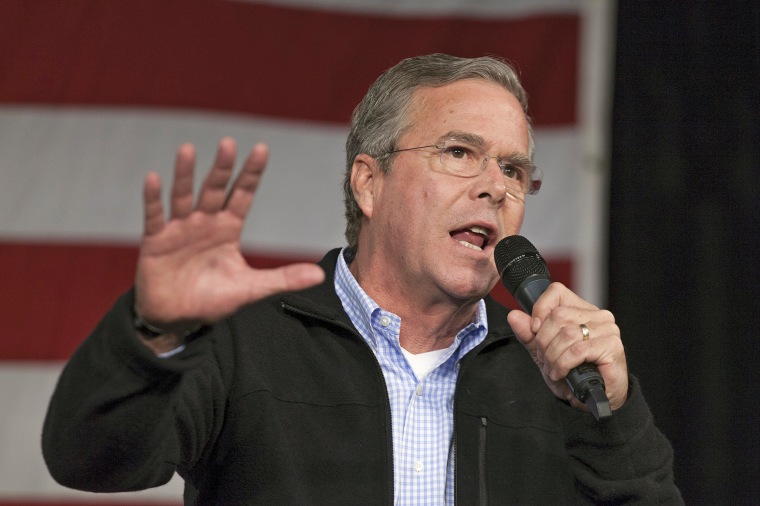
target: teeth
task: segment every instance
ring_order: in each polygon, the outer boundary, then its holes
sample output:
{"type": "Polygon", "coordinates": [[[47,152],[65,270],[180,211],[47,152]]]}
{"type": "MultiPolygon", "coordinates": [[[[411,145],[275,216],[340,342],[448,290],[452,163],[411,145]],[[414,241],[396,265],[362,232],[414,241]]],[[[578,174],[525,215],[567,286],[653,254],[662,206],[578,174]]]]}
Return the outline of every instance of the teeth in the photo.
{"type": "Polygon", "coordinates": [[[478,226],[472,226],[467,229],[475,233],[481,234],[487,236],[488,234],[487,230],[482,227],[478,226]]]}
{"type": "Polygon", "coordinates": [[[482,248],[465,241],[457,241],[462,245],[475,250],[478,251],[483,251],[482,248]]]}

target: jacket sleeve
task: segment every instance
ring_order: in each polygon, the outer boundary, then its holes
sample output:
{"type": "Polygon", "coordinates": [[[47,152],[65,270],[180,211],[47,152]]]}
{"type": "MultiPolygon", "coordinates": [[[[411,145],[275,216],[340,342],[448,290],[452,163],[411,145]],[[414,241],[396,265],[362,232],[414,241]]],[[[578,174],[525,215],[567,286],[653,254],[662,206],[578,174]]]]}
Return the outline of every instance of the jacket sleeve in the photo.
{"type": "Polygon", "coordinates": [[[625,404],[607,420],[597,421],[590,415],[559,401],[566,436],[567,448],[576,481],[577,492],[583,504],[632,504],[660,505],[684,504],[679,491],[674,482],[673,471],[673,451],[669,442],[654,425],[651,413],[643,397],[635,377],[630,377],[629,397],[625,404]]]}
{"type": "Polygon", "coordinates": [[[188,465],[201,457],[205,448],[221,426],[220,413],[224,413],[225,382],[213,342],[213,335],[200,335],[180,353],[170,358],[158,358],[137,339],[131,323],[133,295],[130,291],[121,297],[88,338],[77,350],[63,370],[49,405],[43,428],[42,439],[43,456],[51,474],[56,481],[67,487],[96,492],[108,492],[138,490],[161,485],[169,481],[178,467],[188,465]]]}

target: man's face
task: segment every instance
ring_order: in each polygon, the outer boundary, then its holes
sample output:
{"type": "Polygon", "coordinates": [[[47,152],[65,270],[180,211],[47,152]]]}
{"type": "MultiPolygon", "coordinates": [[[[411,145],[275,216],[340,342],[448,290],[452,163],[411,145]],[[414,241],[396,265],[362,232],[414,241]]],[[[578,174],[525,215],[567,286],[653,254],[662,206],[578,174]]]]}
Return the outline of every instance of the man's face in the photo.
{"type": "MultiPolygon", "coordinates": [[[[507,196],[504,177],[494,159],[489,160],[484,171],[477,176],[467,178],[447,173],[441,164],[439,152],[432,148],[397,153],[390,174],[382,174],[376,187],[370,224],[373,248],[374,266],[383,269],[385,278],[412,297],[420,297],[422,301],[478,299],[486,295],[499,279],[493,259],[494,247],[501,238],[518,233],[524,216],[524,203],[507,196]]],[[[476,139],[484,152],[495,157],[529,157],[529,136],[526,118],[518,101],[512,94],[495,84],[475,79],[458,82],[441,87],[419,89],[414,94],[410,114],[411,126],[398,141],[397,149],[437,144],[452,136],[476,139]]]]}

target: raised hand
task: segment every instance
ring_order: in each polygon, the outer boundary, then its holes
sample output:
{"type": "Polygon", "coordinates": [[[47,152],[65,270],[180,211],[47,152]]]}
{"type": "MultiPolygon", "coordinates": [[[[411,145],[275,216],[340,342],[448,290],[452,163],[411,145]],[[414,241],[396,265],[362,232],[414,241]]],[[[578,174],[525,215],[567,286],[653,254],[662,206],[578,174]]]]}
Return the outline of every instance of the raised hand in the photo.
{"type": "Polygon", "coordinates": [[[196,201],[193,191],[195,148],[188,144],[182,145],[177,152],[170,202],[170,220],[166,220],[161,199],[161,181],[156,173],[146,175],[144,187],[144,232],[137,267],[135,286],[135,308],[147,322],[167,331],[176,337],[197,326],[214,322],[228,315],[244,304],[254,302],[277,292],[300,289],[317,284],[324,279],[324,272],[315,264],[295,264],[274,269],[253,269],[246,262],[240,250],[240,239],[245,218],[252,203],[267,161],[268,149],[263,143],[253,147],[234,183],[228,188],[233,172],[236,153],[235,140],[225,137],[220,141],[215,161],[203,184],[196,201]]]}
{"type": "Polygon", "coordinates": [[[587,407],[575,398],[565,380],[571,369],[585,362],[596,364],[605,382],[605,388],[612,410],[619,409],[627,399],[628,387],[628,374],[624,350],[619,329],[612,314],[595,306],[581,298],[560,283],[552,283],[536,302],[533,307],[532,317],[521,311],[514,310],[509,313],[508,320],[518,339],[527,349],[540,369],[546,383],[555,395],[582,409],[587,407]],[[588,339],[584,340],[581,324],[585,324],[588,329],[588,339]]]}

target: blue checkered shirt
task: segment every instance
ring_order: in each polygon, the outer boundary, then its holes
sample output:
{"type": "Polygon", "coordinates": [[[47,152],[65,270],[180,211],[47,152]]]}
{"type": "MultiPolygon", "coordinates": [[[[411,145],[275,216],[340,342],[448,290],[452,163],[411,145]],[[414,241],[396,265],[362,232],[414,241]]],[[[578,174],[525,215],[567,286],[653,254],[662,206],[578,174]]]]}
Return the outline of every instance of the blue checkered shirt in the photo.
{"type": "Polygon", "coordinates": [[[361,288],[349,270],[343,254],[340,254],[335,274],[335,288],[349,317],[363,338],[374,352],[384,375],[390,401],[392,422],[395,505],[403,506],[437,506],[454,504],[453,404],[459,361],[485,338],[487,331],[485,304],[480,300],[473,322],[458,332],[454,341],[430,372],[422,378],[417,378],[403,354],[399,341],[400,317],[380,308],[361,288]]]}

